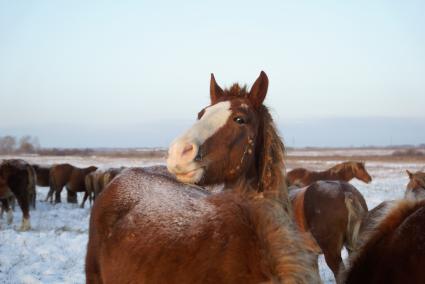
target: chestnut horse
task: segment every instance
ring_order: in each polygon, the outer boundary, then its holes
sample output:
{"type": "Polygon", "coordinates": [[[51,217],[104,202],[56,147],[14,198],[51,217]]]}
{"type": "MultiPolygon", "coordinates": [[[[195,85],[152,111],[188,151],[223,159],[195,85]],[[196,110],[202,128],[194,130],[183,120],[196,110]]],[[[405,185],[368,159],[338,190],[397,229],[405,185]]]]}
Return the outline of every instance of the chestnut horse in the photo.
{"type": "Polygon", "coordinates": [[[29,208],[32,204],[34,208],[36,195],[35,188],[35,179],[36,179],[34,170],[26,161],[19,159],[12,159],[8,160],[4,160],[0,165],[0,198],[2,203],[2,207],[7,211],[9,225],[13,219],[12,210],[9,203],[9,197],[13,194],[16,198],[23,214],[22,223],[20,229],[24,231],[30,229],[30,219],[29,208]]]}
{"type": "Polygon", "coordinates": [[[405,194],[405,198],[408,199],[425,199],[425,174],[424,172],[420,172],[412,173],[410,171],[406,170],[407,175],[408,174],[409,178],[409,182],[406,188],[405,194]]]}
{"type": "Polygon", "coordinates": [[[103,179],[105,172],[105,171],[101,169],[97,169],[96,171],[91,172],[85,176],[85,183],[86,191],[82,201],[81,208],[84,208],[85,201],[89,198],[89,201],[91,205],[96,196],[96,192],[100,189],[99,188],[103,187],[103,179]]]}
{"type": "Polygon", "coordinates": [[[350,253],[355,249],[359,230],[362,220],[368,209],[364,198],[360,192],[353,186],[347,182],[333,181],[317,181],[307,187],[291,190],[289,193],[294,213],[294,218],[300,231],[304,233],[307,245],[313,248],[319,256],[323,252],[326,262],[332,271],[336,280],[340,269],[344,269],[344,265],[341,257],[341,250],[344,245],[350,253]]]}
{"type": "Polygon", "coordinates": [[[69,164],[59,164],[51,167],[50,173],[50,190],[46,200],[50,198],[52,199],[53,191],[55,194],[55,203],[61,202],[61,193],[64,186],[66,186],[67,192],[67,201],[70,203],[77,203],[77,192],[86,192],[85,181],[85,176],[91,172],[95,171],[97,167],[92,166],[84,168],[80,168],[73,166],[69,164]]]}
{"type": "Polygon", "coordinates": [[[93,207],[90,222],[88,249],[86,259],[86,283],[258,283],[263,282],[284,283],[315,283],[320,280],[317,271],[313,270],[314,258],[299,242],[299,236],[289,217],[289,203],[284,176],[284,148],[267,109],[262,103],[267,92],[268,80],[266,74],[263,71],[249,92],[235,84],[228,90],[222,90],[211,75],[210,95],[212,104],[199,112],[197,122],[184,134],[170,145],[167,166],[180,182],[168,176],[138,168],[123,170],[98,197],[93,207]],[[210,194],[192,183],[200,185],[224,183],[227,189],[217,194],[210,194]]]}
{"type": "Polygon", "coordinates": [[[302,168],[297,168],[292,170],[287,173],[287,180],[288,186],[293,186],[302,187],[307,186],[311,184],[316,181],[323,180],[336,180],[348,182],[352,179],[356,178],[366,183],[370,183],[372,179],[367,171],[363,162],[348,161],[338,164],[327,170],[318,172],[312,171],[302,168]]]}
{"type": "Polygon", "coordinates": [[[351,258],[349,267],[346,272],[341,274],[341,278],[343,282],[348,284],[355,283],[399,283],[420,284],[425,283],[425,244],[424,240],[425,232],[425,200],[412,200],[405,199],[396,201],[387,204],[374,219],[372,225],[368,227],[362,238],[364,241],[355,253],[351,258]]]}

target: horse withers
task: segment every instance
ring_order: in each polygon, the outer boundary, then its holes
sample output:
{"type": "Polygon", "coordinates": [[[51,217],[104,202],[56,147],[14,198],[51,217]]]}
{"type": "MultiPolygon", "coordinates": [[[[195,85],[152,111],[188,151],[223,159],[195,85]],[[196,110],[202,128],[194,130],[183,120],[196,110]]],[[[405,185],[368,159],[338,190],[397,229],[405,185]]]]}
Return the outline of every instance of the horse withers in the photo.
{"type": "Polygon", "coordinates": [[[250,91],[236,84],[227,90],[222,90],[211,75],[210,95],[212,103],[198,114],[198,121],[184,134],[171,144],[166,166],[178,179],[138,168],[125,170],[111,182],[94,203],[91,216],[86,264],[86,283],[258,283],[262,282],[287,283],[317,283],[320,278],[314,268],[314,257],[299,241],[299,236],[289,217],[289,203],[284,176],[284,148],[267,109],[262,103],[266,95],[268,84],[267,77],[263,71],[250,91]],[[216,194],[210,194],[198,186],[192,184],[203,185],[225,183],[226,190],[216,194]]]}
{"type": "Polygon", "coordinates": [[[36,178],[34,169],[26,161],[19,159],[11,159],[5,160],[0,164],[0,198],[2,203],[2,207],[8,212],[8,223],[11,223],[13,219],[12,210],[9,203],[9,198],[12,194],[15,196],[22,211],[23,216],[20,230],[25,231],[31,229],[29,211],[31,204],[35,209],[36,193],[35,186],[36,178]]]}
{"type": "Polygon", "coordinates": [[[327,264],[333,272],[335,279],[337,279],[339,271],[344,269],[344,264],[341,257],[341,251],[344,246],[350,253],[355,250],[361,222],[368,210],[365,200],[361,193],[353,186],[347,182],[331,181],[317,181],[307,187],[294,189],[289,192],[294,214],[294,218],[299,229],[304,234],[304,238],[306,245],[312,248],[318,255],[323,253],[327,264]]]}
{"type": "Polygon", "coordinates": [[[304,187],[309,185],[316,181],[323,180],[330,180],[343,181],[348,182],[354,178],[356,178],[366,183],[372,182],[372,178],[365,168],[365,163],[363,162],[348,161],[336,165],[324,171],[311,171],[304,168],[297,168],[292,170],[288,172],[287,176],[287,180],[288,186],[304,187]]]}

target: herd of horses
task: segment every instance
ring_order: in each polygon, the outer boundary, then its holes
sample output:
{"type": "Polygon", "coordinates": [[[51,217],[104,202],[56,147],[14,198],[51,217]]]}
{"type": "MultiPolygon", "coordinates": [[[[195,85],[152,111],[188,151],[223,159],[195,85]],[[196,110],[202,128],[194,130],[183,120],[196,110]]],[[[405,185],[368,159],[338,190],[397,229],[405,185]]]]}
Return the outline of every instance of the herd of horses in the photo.
{"type": "Polygon", "coordinates": [[[369,211],[363,195],[349,182],[354,177],[368,184],[372,179],[362,162],[345,162],[322,172],[315,172],[304,169],[285,170],[285,149],[268,110],[263,104],[268,88],[268,78],[263,71],[250,90],[237,84],[223,90],[211,75],[210,92],[211,104],[198,113],[198,119],[192,127],[173,141],[170,147],[166,165],[147,168],[115,168],[103,171],[94,167],[80,168],[67,164],[46,167],[29,164],[21,160],[4,160],[0,166],[0,197],[4,209],[9,213],[8,199],[14,194],[24,214],[22,229],[29,229],[28,206],[35,197],[35,184],[50,187],[46,200],[60,202],[61,189],[67,188],[67,202],[77,202],[76,192],[84,192],[82,208],[87,199],[95,201],[91,211],[85,270],[88,283],[320,283],[318,256],[323,254],[338,283],[425,283],[425,173],[408,173],[409,179],[404,199],[385,201],[369,211]],[[344,246],[349,254],[347,268],[342,260],[341,251],[344,246]],[[219,184],[223,187],[218,191],[210,191],[210,187],[219,184]]]}

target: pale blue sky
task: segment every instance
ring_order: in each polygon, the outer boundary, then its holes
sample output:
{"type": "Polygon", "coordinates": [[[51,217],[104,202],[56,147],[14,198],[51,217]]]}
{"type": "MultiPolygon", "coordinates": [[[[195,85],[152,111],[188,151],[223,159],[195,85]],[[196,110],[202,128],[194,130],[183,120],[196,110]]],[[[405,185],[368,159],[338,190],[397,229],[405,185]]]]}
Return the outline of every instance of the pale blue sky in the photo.
{"type": "Polygon", "coordinates": [[[425,1],[231,1],[93,1],[14,1],[0,0],[0,136],[5,134],[38,136],[42,145],[67,147],[100,146],[116,147],[135,146],[166,146],[174,136],[194,120],[198,111],[208,103],[209,73],[214,72],[219,83],[225,87],[236,81],[251,84],[263,69],[271,80],[266,104],[270,105],[286,140],[298,146],[312,145],[335,146],[425,142],[425,1]],[[346,141],[338,135],[341,123],[354,130],[346,134],[346,141]],[[313,128],[315,135],[309,135],[313,128]]]}

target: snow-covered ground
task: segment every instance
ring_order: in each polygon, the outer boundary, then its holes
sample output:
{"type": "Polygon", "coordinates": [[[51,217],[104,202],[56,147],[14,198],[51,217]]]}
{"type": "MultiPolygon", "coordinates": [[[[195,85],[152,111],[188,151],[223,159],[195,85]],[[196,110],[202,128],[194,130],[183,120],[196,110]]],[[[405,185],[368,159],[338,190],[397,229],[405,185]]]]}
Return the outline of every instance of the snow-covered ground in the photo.
{"type": "MultiPolygon", "coordinates": [[[[0,283],[85,283],[84,262],[88,233],[88,224],[90,211],[88,208],[82,209],[75,205],[63,203],[54,205],[43,201],[47,193],[48,188],[37,188],[37,209],[31,212],[31,221],[32,229],[27,232],[20,232],[16,229],[20,226],[22,215],[18,207],[15,208],[14,219],[12,225],[7,225],[4,217],[0,222],[0,283]]],[[[356,180],[352,182],[361,192],[367,201],[369,208],[372,208],[384,200],[399,198],[403,196],[404,189],[408,180],[405,170],[423,170],[423,164],[405,163],[368,162],[366,165],[373,178],[372,184],[365,184],[356,180]]],[[[45,164],[68,162],[78,166],[96,165],[104,168],[122,166],[145,166],[162,163],[164,160],[148,160],[136,159],[91,157],[87,158],[67,157],[33,157],[23,157],[30,162],[45,164]]],[[[321,256],[320,260],[320,272],[324,283],[334,283],[333,275],[321,256]]],[[[323,169],[333,165],[336,161],[306,161],[304,167],[316,169],[323,169]]],[[[287,165],[289,170],[291,165],[287,165]]],[[[82,196],[78,196],[80,201],[82,196]]]]}

